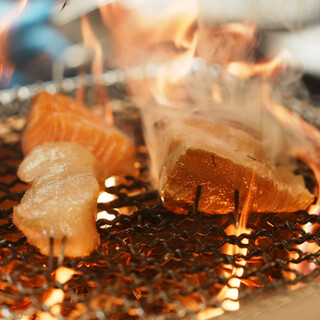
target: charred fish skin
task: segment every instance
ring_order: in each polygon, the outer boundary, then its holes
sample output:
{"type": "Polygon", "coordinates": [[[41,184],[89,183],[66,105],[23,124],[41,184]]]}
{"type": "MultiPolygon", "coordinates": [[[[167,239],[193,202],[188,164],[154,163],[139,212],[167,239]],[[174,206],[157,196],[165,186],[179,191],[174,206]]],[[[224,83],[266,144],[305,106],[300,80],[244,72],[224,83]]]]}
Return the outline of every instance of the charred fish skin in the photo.
{"type": "Polygon", "coordinates": [[[75,143],[67,142],[57,142],[42,145],[33,149],[20,165],[18,172],[21,179],[25,179],[32,183],[22,199],[20,205],[14,208],[13,219],[14,224],[25,234],[30,244],[36,246],[42,254],[49,255],[51,249],[53,255],[58,257],[61,253],[61,246],[64,246],[64,256],[72,257],[87,256],[99,245],[100,241],[95,222],[97,213],[97,200],[100,190],[100,185],[96,175],[101,170],[97,161],[87,149],[75,143]],[[53,239],[53,249],[49,245],[49,239],[53,239]],[[34,164],[35,158],[39,158],[36,168],[34,164]]]}

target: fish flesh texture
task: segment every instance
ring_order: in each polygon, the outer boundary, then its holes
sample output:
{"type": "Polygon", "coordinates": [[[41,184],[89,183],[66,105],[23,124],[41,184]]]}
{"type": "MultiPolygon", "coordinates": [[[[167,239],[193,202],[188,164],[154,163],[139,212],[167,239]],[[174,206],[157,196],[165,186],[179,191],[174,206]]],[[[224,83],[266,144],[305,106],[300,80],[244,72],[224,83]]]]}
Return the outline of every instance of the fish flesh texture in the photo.
{"type": "Polygon", "coordinates": [[[75,142],[55,142],[44,144],[34,148],[22,162],[18,170],[18,176],[22,180],[33,184],[26,192],[19,205],[14,208],[13,219],[14,224],[25,234],[30,244],[39,248],[42,254],[49,255],[50,251],[49,239],[53,238],[53,256],[59,256],[62,249],[64,256],[70,257],[87,256],[99,245],[100,241],[96,227],[97,201],[100,189],[98,178],[102,171],[101,166],[89,150],[75,142]],[[61,247],[64,241],[64,248],[61,247]]]}
{"type": "Polygon", "coordinates": [[[197,210],[210,214],[223,214],[235,211],[235,191],[239,192],[239,211],[243,208],[249,194],[250,212],[293,212],[307,209],[314,200],[314,196],[306,189],[303,177],[295,174],[286,166],[276,165],[268,160],[258,139],[244,130],[227,125],[198,119],[183,119],[184,130],[180,132],[175,126],[174,133],[170,134],[171,140],[162,170],[159,184],[164,206],[176,213],[185,213],[194,206],[197,187],[202,187],[197,210]]]}
{"type": "Polygon", "coordinates": [[[43,90],[34,99],[31,105],[27,123],[22,139],[22,148],[25,156],[35,147],[44,143],[48,142],[69,141],[78,143],[86,147],[91,151],[102,166],[104,178],[120,173],[129,174],[134,173],[135,147],[131,140],[114,127],[109,125],[101,118],[86,107],[71,98],[61,94],[56,94],[52,95],[43,90]]]}

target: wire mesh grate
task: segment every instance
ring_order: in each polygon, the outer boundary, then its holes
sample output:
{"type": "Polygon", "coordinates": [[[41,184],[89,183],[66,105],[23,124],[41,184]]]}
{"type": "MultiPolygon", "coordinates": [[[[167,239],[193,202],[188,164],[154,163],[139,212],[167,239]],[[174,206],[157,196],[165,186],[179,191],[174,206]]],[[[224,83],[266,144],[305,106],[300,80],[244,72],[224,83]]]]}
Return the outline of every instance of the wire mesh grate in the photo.
{"type": "MultiPolygon", "coordinates": [[[[241,278],[239,302],[249,300],[253,296],[265,296],[273,293],[280,288],[294,288],[310,282],[319,276],[320,239],[319,234],[320,217],[311,215],[306,212],[251,214],[247,225],[251,234],[231,235],[226,231],[234,222],[234,214],[206,216],[197,211],[196,198],[194,208],[186,215],[176,215],[163,208],[158,193],[149,185],[146,163],[147,156],[144,146],[139,147],[140,178],[122,177],[116,185],[104,190],[116,196],[112,202],[98,204],[98,211],[107,211],[115,216],[114,220],[101,219],[96,222],[101,239],[101,246],[88,257],[75,259],[64,258],[62,264],[74,271],[70,280],[63,284],[55,280],[49,267],[48,257],[41,255],[37,249],[29,245],[25,237],[12,223],[13,206],[18,204],[27,186],[16,177],[17,166],[23,157],[19,141],[24,117],[17,117],[3,123],[3,132],[0,143],[0,255],[0,313],[2,317],[16,319],[23,316],[27,319],[36,319],[53,310],[43,302],[53,289],[60,289],[64,294],[60,312],[55,317],[63,319],[154,319],[197,318],[204,310],[219,310],[229,298],[218,298],[222,288],[232,287],[230,279],[241,278]],[[246,254],[226,254],[226,246],[246,248],[246,254]],[[244,270],[242,275],[232,274],[235,268],[244,270]],[[304,231],[308,225],[310,232],[304,231]]],[[[129,120],[117,122],[129,128],[140,126],[138,118],[134,116],[129,120]]],[[[60,266],[61,261],[53,258],[53,270],[60,266]]]]}

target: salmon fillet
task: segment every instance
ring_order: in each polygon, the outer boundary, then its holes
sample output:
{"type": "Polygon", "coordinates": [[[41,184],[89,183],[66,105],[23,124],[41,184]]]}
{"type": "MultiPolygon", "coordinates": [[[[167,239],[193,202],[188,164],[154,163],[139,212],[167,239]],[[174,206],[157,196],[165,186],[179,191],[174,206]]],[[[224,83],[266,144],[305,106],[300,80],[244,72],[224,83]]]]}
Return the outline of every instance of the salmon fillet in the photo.
{"type": "Polygon", "coordinates": [[[95,156],[102,166],[104,178],[120,173],[130,174],[133,173],[133,166],[135,158],[135,147],[131,140],[117,130],[116,128],[108,126],[102,119],[93,113],[86,107],[78,103],[73,99],[63,95],[59,94],[52,95],[44,91],[38,94],[32,102],[27,124],[22,137],[22,149],[26,156],[33,148],[46,142],[71,141],[78,143],[88,148],[95,156]]]}
{"type": "Polygon", "coordinates": [[[250,184],[253,183],[250,199],[250,212],[292,212],[306,209],[314,201],[314,197],[306,188],[302,176],[294,175],[287,167],[274,165],[266,157],[259,140],[250,134],[240,129],[225,125],[196,119],[188,119],[184,121],[185,128],[188,128],[187,139],[179,132],[172,140],[164,166],[162,177],[161,193],[164,205],[169,209],[177,213],[185,213],[192,208],[194,204],[197,187],[201,185],[201,193],[198,206],[200,211],[210,214],[223,214],[235,211],[235,191],[239,191],[239,209],[242,209],[249,191],[250,184]]]}
{"type": "Polygon", "coordinates": [[[47,143],[34,148],[22,162],[18,170],[18,175],[22,180],[33,183],[23,197],[19,206],[14,208],[13,219],[14,224],[25,234],[30,244],[35,245],[44,255],[49,255],[49,238],[53,237],[53,256],[59,256],[63,239],[66,239],[64,251],[64,256],[75,257],[89,255],[93,249],[99,245],[100,241],[96,228],[97,200],[100,188],[97,178],[101,169],[99,164],[93,155],[83,146],[70,142],[58,142],[54,143],[47,143]]]}

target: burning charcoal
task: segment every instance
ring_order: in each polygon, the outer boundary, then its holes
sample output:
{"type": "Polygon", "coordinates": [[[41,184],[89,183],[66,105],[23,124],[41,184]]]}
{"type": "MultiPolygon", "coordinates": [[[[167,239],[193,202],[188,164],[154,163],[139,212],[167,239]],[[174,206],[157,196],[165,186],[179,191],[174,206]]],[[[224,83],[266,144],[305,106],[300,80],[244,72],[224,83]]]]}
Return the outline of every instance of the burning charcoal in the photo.
{"type": "Polygon", "coordinates": [[[198,210],[209,214],[235,212],[234,190],[239,190],[239,209],[242,209],[250,187],[251,181],[253,181],[251,200],[251,212],[291,212],[305,209],[313,202],[314,198],[305,187],[302,176],[294,175],[287,167],[274,165],[266,156],[258,139],[244,131],[230,126],[209,122],[204,120],[186,119],[183,124],[189,129],[188,140],[184,139],[178,134],[171,142],[162,174],[163,182],[161,186],[164,205],[169,209],[177,213],[185,213],[192,208],[197,187],[201,186],[201,195],[198,205],[198,210]]]}

